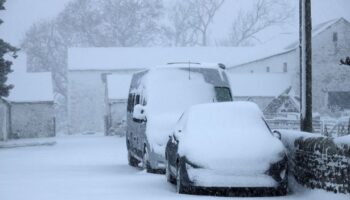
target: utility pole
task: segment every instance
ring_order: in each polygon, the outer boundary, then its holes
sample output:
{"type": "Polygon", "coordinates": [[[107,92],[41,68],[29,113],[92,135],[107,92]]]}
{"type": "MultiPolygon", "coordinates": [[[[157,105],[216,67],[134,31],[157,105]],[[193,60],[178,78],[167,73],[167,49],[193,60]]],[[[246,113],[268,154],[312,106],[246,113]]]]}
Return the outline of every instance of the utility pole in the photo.
{"type": "Polygon", "coordinates": [[[307,132],[313,132],[312,119],[312,29],[311,6],[311,0],[299,0],[299,29],[300,43],[299,48],[300,46],[300,91],[301,105],[300,103],[301,109],[301,130],[307,132]]]}

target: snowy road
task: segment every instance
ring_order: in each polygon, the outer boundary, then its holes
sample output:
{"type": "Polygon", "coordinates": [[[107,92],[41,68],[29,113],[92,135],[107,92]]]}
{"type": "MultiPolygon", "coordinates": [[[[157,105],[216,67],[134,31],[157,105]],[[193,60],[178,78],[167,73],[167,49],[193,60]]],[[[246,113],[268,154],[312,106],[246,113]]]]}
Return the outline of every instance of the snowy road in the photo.
{"type": "MultiPolygon", "coordinates": [[[[149,199],[226,199],[222,197],[194,196],[190,195],[179,195],[175,193],[175,187],[167,183],[163,175],[148,174],[143,171],[127,166],[126,151],[124,138],[96,136],[73,136],[58,139],[55,146],[30,147],[11,149],[0,149],[0,200],[81,200],[88,200],[149,199]]],[[[272,197],[263,199],[329,199],[336,200],[349,199],[348,195],[338,195],[318,190],[308,190],[298,187],[300,189],[285,197],[272,197]]]]}

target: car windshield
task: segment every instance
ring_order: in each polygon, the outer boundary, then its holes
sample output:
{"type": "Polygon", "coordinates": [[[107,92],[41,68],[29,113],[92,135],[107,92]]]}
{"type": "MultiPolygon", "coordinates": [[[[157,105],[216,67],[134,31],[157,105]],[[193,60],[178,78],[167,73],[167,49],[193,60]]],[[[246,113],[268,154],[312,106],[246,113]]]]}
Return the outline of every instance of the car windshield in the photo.
{"type": "Polygon", "coordinates": [[[219,102],[223,102],[232,101],[232,98],[230,90],[228,87],[215,87],[216,99],[219,102]]]}

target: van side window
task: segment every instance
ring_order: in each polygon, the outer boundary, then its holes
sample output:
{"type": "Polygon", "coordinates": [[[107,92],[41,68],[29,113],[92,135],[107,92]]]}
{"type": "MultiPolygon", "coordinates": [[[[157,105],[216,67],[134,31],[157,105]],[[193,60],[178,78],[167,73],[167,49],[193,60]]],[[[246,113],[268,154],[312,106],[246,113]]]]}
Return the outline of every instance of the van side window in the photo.
{"type": "Polygon", "coordinates": [[[140,104],[140,95],[138,93],[136,96],[134,105],[140,104]]]}
{"type": "Polygon", "coordinates": [[[127,107],[127,111],[130,112],[131,112],[133,100],[132,98],[132,94],[129,94],[128,98],[127,107]]]}
{"type": "Polygon", "coordinates": [[[219,102],[223,102],[232,101],[232,96],[229,88],[227,87],[215,87],[216,100],[219,102]]]}

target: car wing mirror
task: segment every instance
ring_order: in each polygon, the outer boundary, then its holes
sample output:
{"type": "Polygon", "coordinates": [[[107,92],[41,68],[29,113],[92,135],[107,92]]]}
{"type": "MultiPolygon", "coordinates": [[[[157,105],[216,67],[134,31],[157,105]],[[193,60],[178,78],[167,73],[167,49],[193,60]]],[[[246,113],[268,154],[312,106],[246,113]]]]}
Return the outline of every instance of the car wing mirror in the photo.
{"type": "Polygon", "coordinates": [[[280,132],[276,130],[275,129],[272,133],[272,135],[280,140],[281,140],[281,136],[282,137],[280,132]]]}
{"type": "Polygon", "coordinates": [[[147,120],[146,115],[146,110],[145,106],[141,105],[142,104],[138,104],[134,106],[133,116],[133,120],[137,122],[145,122],[147,120]]]}

